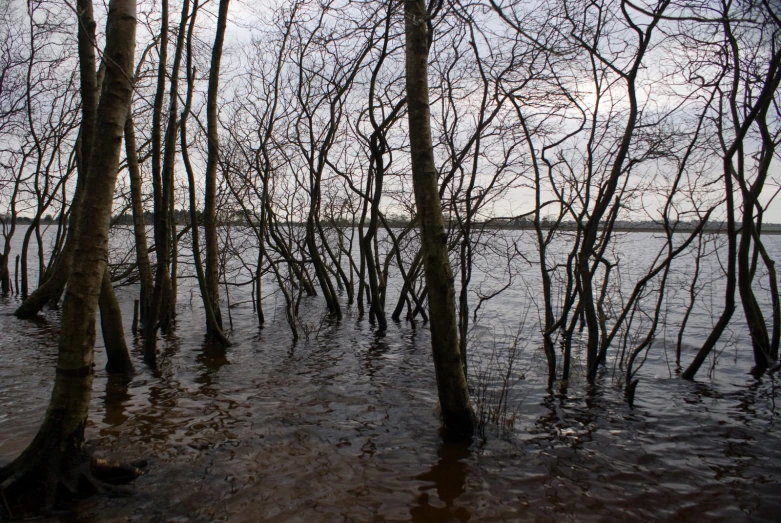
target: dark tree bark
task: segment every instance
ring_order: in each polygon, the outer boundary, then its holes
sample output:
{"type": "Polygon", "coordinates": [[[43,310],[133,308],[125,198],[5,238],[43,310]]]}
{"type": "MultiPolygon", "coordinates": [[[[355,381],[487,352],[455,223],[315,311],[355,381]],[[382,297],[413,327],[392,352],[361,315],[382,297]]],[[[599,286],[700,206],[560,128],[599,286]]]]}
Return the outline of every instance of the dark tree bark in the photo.
{"type": "Polygon", "coordinates": [[[107,267],[102,278],[99,301],[101,328],[107,356],[106,371],[112,374],[133,375],[134,367],[130,359],[125,336],[120,307],[113,289],[109,272],[107,267]]]}
{"type": "Polygon", "coordinates": [[[218,317],[219,307],[215,313],[212,300],[209,299],[208,281],[205,273],[201,254],[199,228],[197,213],[196,185],[194,171],[190,159],[187,138],[187,121],[190,113],[194,88],[194,77],[195,71],[192,64],[192,34],[198,6],[196,1],[188,30],[186,43],[187,51],[186,67],[187,91],[184,107],[181,118],[181,148],[183,161],[188,178],[188,193],[190,205],[190,214],[192,241],[192,248],[197,278],[203,301],[207,325],[207,333],[213,339],[226,347],[232,345],[222,331],[222,327],[218,317]]]}
{"type": "Polygon", "coordinates": [[[428,83],[428,54],[432,36],[430,16],[426,9],[424,0],[404,0],[406,46],[406,83],[413,184],[421,234],[421,248],[429,300],[430,328],[439,399],[446,428],[455,436],[466,439],[471,438],[475,427],[475,420],[460,354],[456,316],[454,280],[448,256],[447,241],[439,194],[431,134],[428,83]]]}
{"type": "MultiPolygon", "coordinates": [[[[3,251],[0,254],[0,292],[6,294],[12,291],[11,283],[10,272],[8,268],[11,250],[11,241],[14,235],[16,229],[17,213],[16,207],[17,197],[21,183],[21,170],[14,182],[14,188],[10,198],[8,218],[0,218],[4,239],[3,251]]],[[[18,282],[16,286],[18,290],[18,282]]]]}
{"type": "MultiPolygon", "coordinates": [[[[764,115],[770,105],[781,81],[781,49],[772,56],[762,87],[751,108],[744,118],[742,124],[738,124],[737,119],[733,116],[735,124],[735,137],[726,149],[723,156],[723,176],[725,188],[727,219],[728,253],[726,274],[725,307],[703,345],[687,368],[682,374],[682,378],[692,381],[707,357],[716,345],[727,327],[736,307],[735,293],[738,286],[737,263],[738,253],[733,180],[735,169],[733,162],[741,150],[748,131],[758,118],[764,115]]],[[[763,351],[757,347],[756,339],[752,341],[755,357],[761,364],[766,357],[763,351]]],[[[730,95],[732,107],[737,107],[737,99],[734,91],[730,95]]],[[[748,318],[749,328],[753,330],[757,325],[751,322],[753,318],[748,318]]],[[[735,71],[735,75],[740,73],[735,71]]]]}
{"type": "Polygon", "coordinates": [[[168,0],[161,0],[161,24],[159,44],[158,73],[152,120],[152,173],[154,209],[154,229],[156,265],[153,300],[144,325],[144,358],[147,363],[154,364],[156,360],[156,341],[158,329],[167,330],[173,317],[173,290],[169,271],[170,267],[170,215],[169,211],[173,188],[164,173],[163,160],[162,116],[167,70],[168,25],[168,0]]]}
{"type": "Polygon", "coordinates": [[[143,207],[142,184],[141,174],[138,161],[134,122],[129,112],[124,128],[125,146],[130,181],[131,199],[131,204],[133,219],[135,244],[141,291],[141,320],[147,322],[149,312],[151,309],[154,296],[154,282],[149,257],[146,233],[146,225],[143,207]]]}
{"type": "MultiPolygon", "coordinates": [[[[207,128],[208,150],[205,180],[204,225],[206,254],[205,267],[206,289],[207,293],[203,297],[204,301],[208,300],[214,317],[214,324],[219,330],[223,329],[219,299],[219,245],[217,233],[216,214],[217,170],[219,155],[219,142],[217,112],[217,100],[219,85],[219,78],[225,32],[227,23],[229,0],[220,0],[217,23],[217,28],[212,53],[207,100],[207,128]]],[[[213,334],[212,324],[207,324],[208,334],[213,334]]]]}
{"type": "MultiPolygon", "coordinates": [[[[370,299],[370,320],[376,320],[379,330],[387,330],[387,320],[384,308],[384,300],[380,292],[379,269],[372,243],[376,241],[379,221],[379,208],[383,190],[383,184],[386,167],[385,156],[389,151],[385,136],[388,129],[399,117],[399,113],[407,103],[403,98],[390,112],[386,117],[378,122],[376,111],[375,94],[378,76],[388,54],[388,43],[393,10],[390,4],[385,19],[385,29],[380,56],[373,68],[369,90],[368,115],[373,131],[369,137],[370,161],[366,198],[361,219],[361,230],[367,209],[366,205],[371,205],[368,226],[364,234],[362,231],[360,245],[362,253],[361,267],[368,271],[370,299]],[[373,195],[370,195],[368,190],[373,182],[373,195]]],[[[364,284],[362,275],[359,286],[363,288],[364,284]]],[[[359,291],[359,302],[362,309],[362,304],[359,291]]]]}

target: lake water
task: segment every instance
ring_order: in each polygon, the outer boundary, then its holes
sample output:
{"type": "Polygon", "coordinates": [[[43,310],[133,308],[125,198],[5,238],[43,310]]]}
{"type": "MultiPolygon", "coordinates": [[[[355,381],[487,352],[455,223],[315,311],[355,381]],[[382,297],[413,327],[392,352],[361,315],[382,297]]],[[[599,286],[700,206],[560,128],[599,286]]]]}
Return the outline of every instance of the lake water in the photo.
{"type": "MultiPolygon", "coordinates": [[[[301,308],[309,335],[293,345],[277,295],[266,297],[267,326],[259,331],[248,297],[249,287],[231,288],[234,346],[224,350],[205,344],[200,298],[192,280],[180,280],[176,332],[161,343],[157,370],[143,365],[140,342],[128,332],[136,286],[118,288],[137,374],[129,381],[106,376],[100,337],[96,351],[97,368],[87,438],[97,455],[125,460],[148,459],[147,473],[136,481],[132,498],[92,498],[49,519],[80,522],[147,521],[587,521],[778,521],[781,514],[781,436],[778,425],[779,376],[751,377],[751,352],[738,320],[734,323],[711,374],[705,366],[695,383],[677,379],[671,362],[676,311],[683,305],[683,287],[669,297],[668,331],[656,340],[641,371],[634,409],[626,406],[619,376],[605,370],[594,388],[584,383],[579,365],[567,390],[546,391],[533,301],[538,269],[519,265],[512,288],[487,305],[473,331],[472,385],[478,388],[493,350],[502,359],[506,337],[522,331],[507,414],[512,426],[503,431],[490,427],[470,447],[441,441],[428,331],[420,325],[390,323],[387,332],[379,333],[350,309],[340,323],[323,320],[321,298],[305,298],[301,308]]],[[[19,299],[5,296],[0,301],[0,464],[14,458],[34,436],[45,410],[54,374],[59,317],[53,310],[33,321],[20,321],[10,315],[19,299]]],[[[721,304],[721,283],[712,261],[682,358],[688,363],[721,304]]],[[[635,233],[621,239],[622,289],[652,261],[653,235],[635,233]]],[[[473,281],[489,286],[500,262],[485,258],[473,281]]],[[[781,237],[771,237],[768,246],[778,255],[781,237]]],[[[675,276],[685,281],[686,261],[675,276]]]]}

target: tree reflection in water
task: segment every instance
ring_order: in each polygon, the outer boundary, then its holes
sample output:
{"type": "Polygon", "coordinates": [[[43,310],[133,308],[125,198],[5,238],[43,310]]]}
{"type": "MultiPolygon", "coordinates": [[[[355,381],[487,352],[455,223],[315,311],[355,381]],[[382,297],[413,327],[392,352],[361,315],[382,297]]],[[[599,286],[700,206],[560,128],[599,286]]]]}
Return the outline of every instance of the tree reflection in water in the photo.
{"type": "Polygon", "coordinates": [[[105,410],[103,420],[104,424],[114,427],[123,425],[128,419],[128,415],[126,412],[126,405],[131,401],[132,397],[129,392],[128,388],[131,378],[123,375],[108,375],[106,382],[104,401],[105,410]]]}
{"type": "Polygon", "coordinates": [[[465,460],[469,458],[471,454],[469,446],[463,443],[445,441],[441,442],[437,453],[439,460],[430,470],[415,477],[428,483],[418,488],[421,492],[410,512],[413,522],[465,522],[470,520],[471,514],[469,510],[462,506],[456,507],[455,502],[464,493],[467,474],[467,467],[465,460]],[[434,488],[439,502],[431,495],[434,488]]]}

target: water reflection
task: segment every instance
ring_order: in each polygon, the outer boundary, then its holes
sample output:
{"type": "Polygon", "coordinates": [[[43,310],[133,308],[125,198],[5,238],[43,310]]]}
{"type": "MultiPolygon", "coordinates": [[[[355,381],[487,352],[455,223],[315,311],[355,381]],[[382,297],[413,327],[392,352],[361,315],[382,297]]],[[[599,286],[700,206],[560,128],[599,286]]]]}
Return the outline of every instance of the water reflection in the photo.
{"type": "Polygon", "coordinates": [[[226,365],[230,364],[226,354],[226,349],[220,345],[209,340],[205,340],[201,347],[201,350],[196,358],[196,360],[200,367],[200,372],[194,381],[201,385],[201,391],[208,395],[213,395],[206,392],[212,387],[213,383],[212,375],[216,374],[226,365]]]}
{"type": "Polygon", "coordinates": [[[465,462],[471,455],[469,446],[461,443],[442,441],[437,453],[438,461],[426,472],[415,477],[428,483],[418,488],[421,492],[410,511],[412,521],[417,523],[432,522],[465,522],[470,520],[471,514],[469,510],[463,506],[455,506],[456,500],[465,493],[468,468],[465,462]]]}
{"type": "Polygon", "coordinates": [[[382,358],[389,352],[390,348],[386,340],[386,331],[376,329],[373,334],[373,339],[364,355],[363,362],[368,378],[373,379],[378,372],[382,369],[383,363],[382,358]]]}
{"type": "Polygon", "coordinates": [[[162,350],[158,340],[158,352],[155,366],[153,369],[155,376],[159,378],[171,379],[175,376],[176,372],[174,361],[182,346],[182,341],[174,329],[176,325],[176,321],[172,320],[171,331],[162,335],[162,350]]]}
{"type": "Polygon", "coordinates": [[[122,375],[107,375],[104,399],[104,412],[103,421],[107,426],[116,427],[122,425],[128,420],[128,416],[126,412],[126,407],[133,397],[128,392],[129,377],[122,375]]]}

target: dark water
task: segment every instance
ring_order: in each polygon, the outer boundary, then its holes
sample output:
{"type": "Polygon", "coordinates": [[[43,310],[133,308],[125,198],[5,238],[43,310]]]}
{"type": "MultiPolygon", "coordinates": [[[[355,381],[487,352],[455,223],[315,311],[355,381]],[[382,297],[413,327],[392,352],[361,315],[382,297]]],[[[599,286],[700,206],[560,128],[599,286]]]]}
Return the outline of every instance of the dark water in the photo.
{"type": "MultiPolygon", "coordinates": [[[[268,327],[258,331],[249,302],[232,309],[235,346],[223,350],[204,344],[198,295],[182,280],[176,334],[161,343],[158,369],[144,366],[137,341],[131,351],[138,373],[129,383],[97,371],[87,437],[97,455],[125,460],[148,459],[147,473],[136,481],[132,498],[92,498],[50,519],[86,522],[137,521],[422,521],[781,521],[781,437],[778,426],[778,376],[750,377],[750,350],[738,343],[725,347],[710,378],[705,368],[698,382],[675,379],[663,349],[651,350],[642,371],[634,410],[625,405],[619,383],[607,372],[594,389],[575,379],[566,392],[547,393],[539,376],[540,351],[533,342],[522,346],[507,414],[512,425],[504,431],[491,427],[471,447],[446,443],[441,440],[427,330],[402,322],[380,335],[350,312],[339,325],[319,320],[322,304],[316,298],[303,305],[310,308],[308,337],[294,346],[280,312],[274,313],[272,296],[266,309],[268,327]]],[[[32,438],[43,416],[53,378],[58,318],[52,311],[36,321],[20,321],[9,315],[17,302],[8,297],[0,300],[0,464],[13,458],[32,438]]],[[[118,290],[129,325],[132,300],[137,289],[131,287],[118,290]]],[[[97,369],[106,363],[101,347],[97,347],[97,369]]],[[[491,329],[477,329],[476,339],[489,337],[491,329]]]]}

